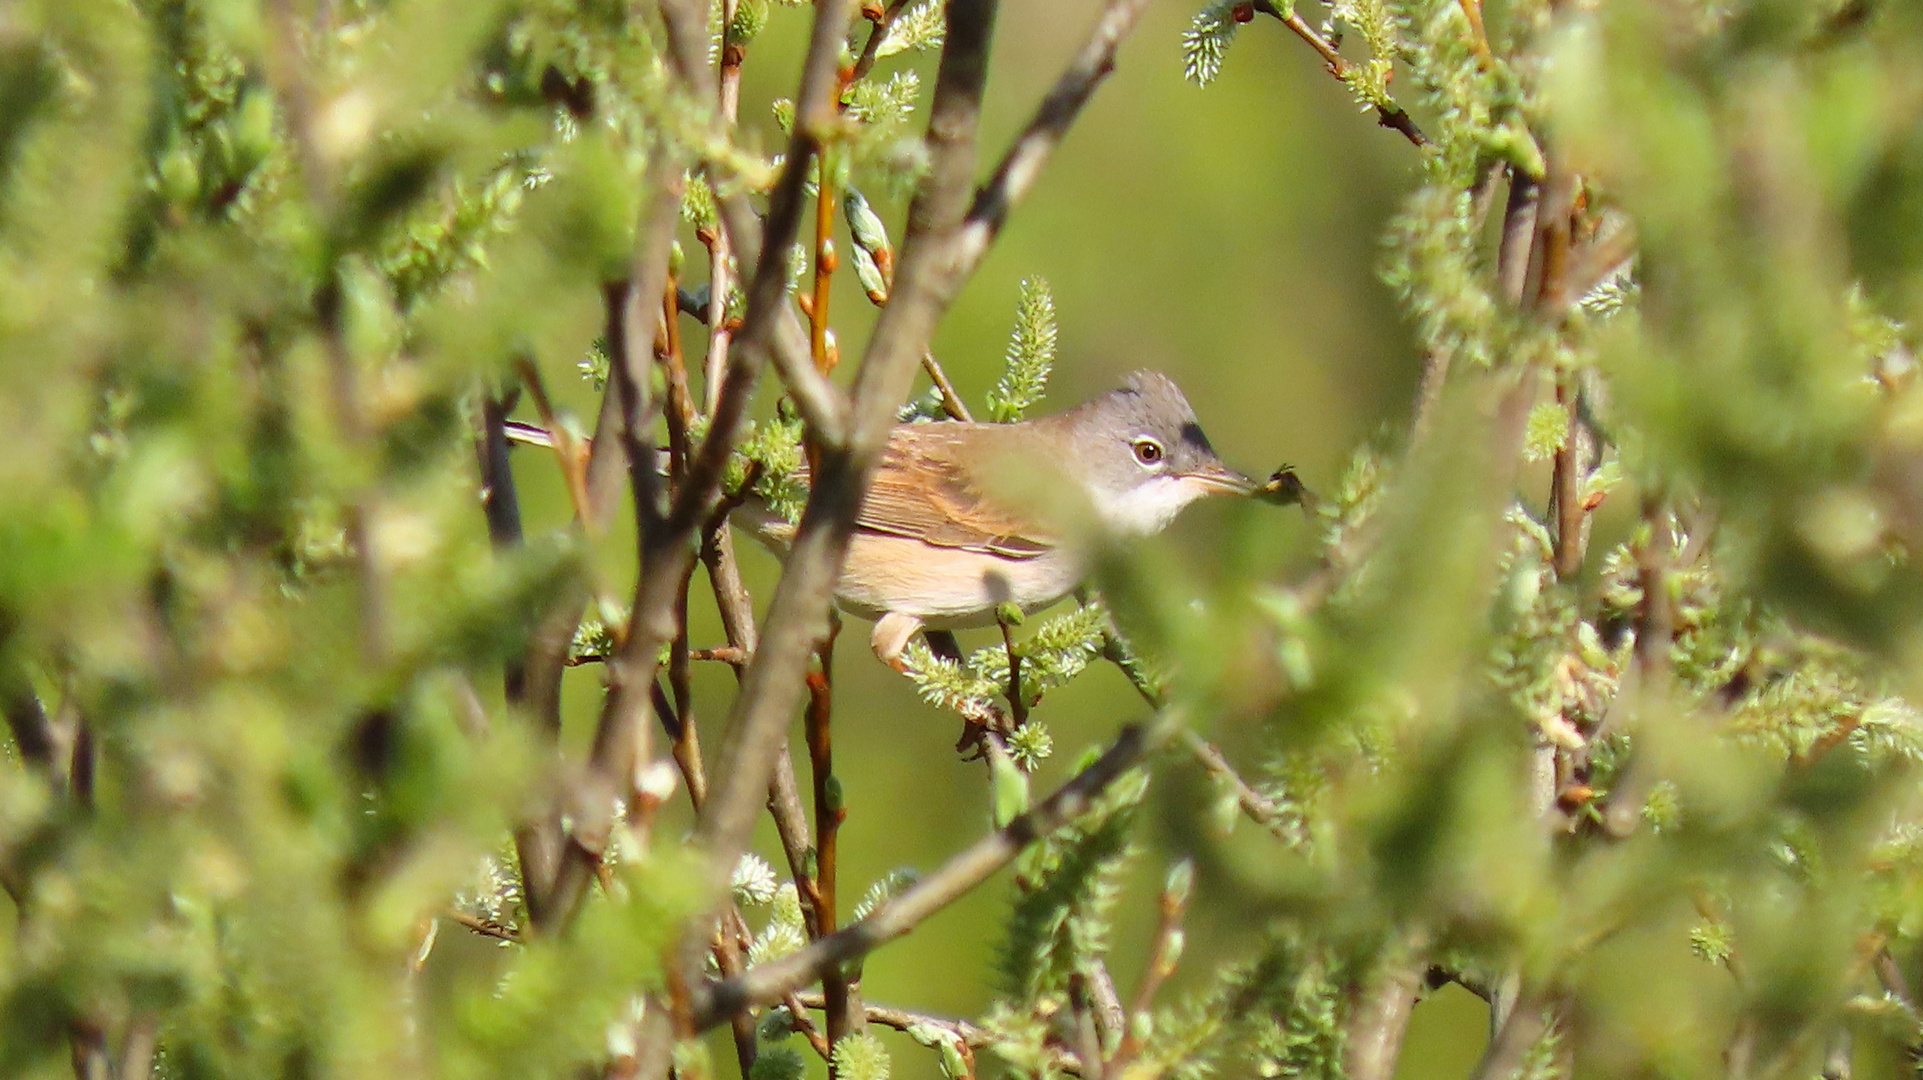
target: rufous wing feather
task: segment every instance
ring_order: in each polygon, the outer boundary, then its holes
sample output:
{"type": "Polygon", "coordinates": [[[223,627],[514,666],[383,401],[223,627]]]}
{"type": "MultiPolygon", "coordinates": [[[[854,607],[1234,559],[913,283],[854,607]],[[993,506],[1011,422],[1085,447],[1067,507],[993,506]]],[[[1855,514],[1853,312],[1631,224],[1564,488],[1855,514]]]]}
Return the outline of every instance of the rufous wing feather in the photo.
{"type": "MultiPolygon", "coordinates": [[[[859,513],[856,527],[872,532],[914,538],[938,547],[976,551],[1014,559],[1034,558],[1054,549],[1055,541],[1038,530],[1028,517],[1014,513],[981,488],[966,464],[968,446],[990,425],[952,422],[896,426],[859,513]]],[[[1002,428],[995,434],[1006,436],[1009,430],[1002,428]]]]}

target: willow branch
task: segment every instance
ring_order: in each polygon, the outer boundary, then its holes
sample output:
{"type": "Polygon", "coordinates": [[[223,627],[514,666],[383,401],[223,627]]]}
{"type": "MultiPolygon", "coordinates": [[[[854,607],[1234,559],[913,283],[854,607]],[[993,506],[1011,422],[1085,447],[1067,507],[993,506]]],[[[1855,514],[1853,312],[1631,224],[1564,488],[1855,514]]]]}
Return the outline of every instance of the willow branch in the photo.
{"type": "Polygon", "coordinates": [[[667,255],[678,213],[678,199],[663,181],[670,168],[659,164],[649,171],[657,183],[642,224],[630,281],[608,288],[609,395],[619,397],[619,433],[636,515],[638,574],[626,636],[607,664],[607,688],[583,778],[556,800],[563,808],[550,813],[547,830],[558,829],[563,818],[571,823],[550,882],[524,880],[531,921],[537,931],[563,925],[572,918],[610,837],[616,800],[625,797],[638,762],[644,760],[659,647],[675,635],[674,612],[688,547],[685,537],[679,542],[661,519],[656,490],[659,480],[648,393],[653,363],[652,341],[658,303],[668,284],[667,255]]]}
{"type": "Polygon", "coordinates": [[[1009,212],[1030,191],[1044,166],[1101,82],[1113,71],[1118,47],[1133,29],[1147,6],[1147,0],[1109,0],[1084,44],[1042,102],[1027,126],[1002,158],[990,179],[976,194],[958,238],[954,274],[964,278],[971,273],[1006,223],[1009,212]]]}
{"type": "MultiPolygon", "coordinates": [[[[767,618],[767,629],[734,704],[713,794],[697,825],[696,839],[710,856],[711,891],[719,896],[726,873],[745,847],[760,800],[799,699],[810,655],[826,634],[830,597],[866,486],[948,291],[941,280],[973,171],[974,134],[984,82],[995,0],[959,0],[948,7],[948,32],[929,127],[931,174],[910,212],[896,294],[880,316],[856,380],[848,444],[819,446],[819,467],[767,618]]],[[[798,107],[796,131],[830,112],[833,102],[817,102],[813,113],[798,107]]],[[[832,69],[824,74],[831,87],[837,79],[832,69]]],[[[829,47],[839,48],[839,29],[829,47]]]]}
{"type": "Polygon", "coordinates": [[[58,737],[52,720],[24,673],[14,673],[13,684],[5,689],[4,698],[0,703],[16,747],[25,761],[52,779],[57,779],[58,737]]]}
{"type": "Polygon", "coordinates": [[[1196,761],[1213,777],[1229,787],[1236,797],[1238,805],[1246,816],[1280,838],[1289,839],[1282,824],[1283,812],[1272,802],[1262,796],[1238,774],[1218,749],[1193,731],[1185,731],[1182,737],[1196,761]]]}
{"type": "Polygon", "coordinates": [[[1506,1019],[1494,1034],[1471,1080],[1497,1080],[1514,1075],[1529,1049],[1535,1045],[1548,1030],[1544,1000],[1537,995],[1525,993],[1517,1001],[1506,1019]]]}
{"type": "Polygon", "coordinates": [[[910,0],[891,0],[880,19],[875,21],[865,45],[852,70],[852,80],[858,80],[867,76],[879,58],[879,47],[910,0]]]}
{"type": "MultiPolygon", "coordinates": [[[[569,795],[572,830],[555,877],[549,921],[565,921],[576,908],[611,831],[613,806],[632,774],[645,740],[659,649],[679,631],[674,617],[680,586],[694,559],[694,534],[717,505],[723,472],[741,427],[784,300],[785,271],[780,258],[798,228],[808,154],[790,155],[771,202],[766,238],[749,295],[749,307],[708,432],[664,521],[650,524],[644,513],[640,533],[640,568],[626,637],[607,665],[607,686],[585,776],[569,795]]],[[[614,363],[630,380],[623,438],[629,441],[630,475],[638,506],[653,495],[652,444],[634,429],[647,372],[634,320],[627,320],[621,341],[609,339],[614,363]],[[636,467],[635,456],[646,458],[645,467],[636,467]]],[[[847,23],[847,3],[835,1],[819,7],[799,99],[810,117],[834,109],[835,63],[847,23]]],[[[677,75],[704,100],[711,100],[712,74],[706,63],[705,12],[681,0],[663,3],[677,75]],[[691,18],[702,36],[691,62],[687,30],[691,18]]],[[[644,244],[660,244],[661,257],[639,258],[629,292],[651,303],[666,290],[665,237],[658,199],[643,234],[644,244]]],[[[667,203],[666,230],[673,228],[673,203],[667,203]]],[[[721,873],[731,867],[741,848],[736,844],[721,873]]]]}
{"type": "Polygon", "coordinates": [[[1512,305],[1520,307],[1523,299],[1540,199],[1540,187],[1535,180],[1511,167],[1509,189],[1498,250],[1497,279],[1499,288],[1512,305]]]}
{"type": "MultiPolygon", "coordinates": [[[[854,383],[846,447],[822,446],[820,467],[769,612],[766,633],[736,701],[713,792],[696,830],[710,857],[711,891],[719,895],[723,875],[745,846],[759,797],[798,701],[809,654],[826,631],[827,608],[860,501],[936,321],[991,239],[994,229],[964,217],[971,198],[976,134],[996,5],[994,0],[952,0],[947,9],[947,30],[928,131],[930,174],[910,210],[893,296],[879,317],[854,383]],[[967,233],[979,228],[971,247],[967,233]]],[[[1064,805],[1058,799],[985,842],[949,872],[928,880],[864,922],[822,939],[783,962],[794,978],[860,954],[900,933],[1007,862],[1064,805]]],[[[1114,47],[1139,14],[1146,0],[1112,0],[1095,33],[1043,104],[1038,120],[1008,153],[988,205],[1001,207],[994,220],[1033,182],[1034,173],[1112,62],[1114,47]]],[[[747,1003],[774,1000],[754,994],[755,972],[706,993],[702,1017],[727,1017],[747,1003]]],[[[1103,761],[1135,760],[1143,737],[1133,729],[1103,761]]],[[[1070,787],[1062,797],[1072,804],[1080,788],[1070,787]]]]}
{"type": "Polygon", "coordinates": [[[1344,1070],[1348,1080],[1391,1080],[1395,1072],[1426,967],[1421,964],[1389,964],[1361,984],[1344,1028],[1345,1039],[1344,1070]]]}
{"type": "MultiPolygon", "coordinates": [[[[796,118],[782,171],[771,194],[766,223],[760,222],[745,196],[715,183],[718,212],[739,264],[754,267],[747,291],[747,309],[741,328],[732,335],[713,402],[710,432],[696,460],[694,475],[701,487],[721,475],[742,423],[764,360],[772,362],[817,442],[838,445],[844,436],[847,409],[839,391],[813,367],[807,336],[786,304],[786,253],[799,231],[808,171],[824,137],[836,120],[840,85],[839,54],[853,10],[849,0],[827,0],[818,8],[796,100],[796,118]]],[[[687,0],[661,0],[672,66],[696,101],[711,102],[718,92],[708,60],[708,5],[687,0]]]]}
{"type": "Polygon", "coordinates": [[[981,840],[865,918],[786,957],[750,968],[742,977],[713,985],[696,996],[696,1027],[706,1030],[745,1008],[778,1002],[786,992],[817,981],[829,968],[858,958],[884,944],[908,933],[927,918],[969,892],[1014,860],[1029,844],[1056,831],[1087,810],[1095,798],[1163,740],[1174,721],[1163,718],[1151,729],[1128,724],[1101,757],[1031,810],[981,840]]]}
{"type": "MultiPolygon", "coordinates": [[[[1352,66],[1342,57],[1336,47],[1305,21],[1291,8],[1285,12],[1266,0],[1256,0],[1255,9],[1276,18],[1318,53],[1332,76],[1346,82],[1352,66]]],[[[1420,147],[1429,145],[1428,138],[1401,107],[1392,103],[1376,107],[1378,122],[1380,126],[1398,131],[1414,145],[1420,147]]]]}

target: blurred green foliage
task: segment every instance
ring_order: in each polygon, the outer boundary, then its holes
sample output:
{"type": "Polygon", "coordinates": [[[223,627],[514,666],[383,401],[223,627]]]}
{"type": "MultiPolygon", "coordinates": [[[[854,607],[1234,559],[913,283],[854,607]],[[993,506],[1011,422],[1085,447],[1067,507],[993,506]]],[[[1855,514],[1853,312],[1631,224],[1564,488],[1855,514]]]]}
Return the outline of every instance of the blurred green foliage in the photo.
{"type": "MultiPolygon", "coordinates": [[[[1156,9],[933,345],[966,398],[997,422],[1070,402],[1140,365],[1171,370],[1231,458],[1297,457],[1316,492],[1306,526],[1269,506],[1205,507],[1171,537],[1106,559],[1092,596],[950,656],[916,645],[905,680],[847,649],[836,673],[840,764],[821,787],[845,811],[841,923],[866,917],[977,834],[1035,804],[1127,718],[1153,712],[1165,745],[997,879],[858,967],[867,1002],[917,1012],[856,1027],[826,1054],[846,1080],[944,1074],[1330,1077],[1440,1076],[1402,1043],[1481,1051],[1487,1033],[1454,985],[1491,1002],[1481,1080],[1601,1075],[1778,1077],[1914,1071],[1923,962],[1923,720],[1914,705],[1923,598],[1909,552],[1923,526],[1923,412],[1910,331],[1923,316],[1923,12],[1894,0],[1348,0],[1156,9]],[[952,715],[1026,725],[984,745],[989,774],[951,754],[952,715]]],[[[632,524],[584,531],[552,455],[515,450],[516,539],[491,534],[482,503],[489,409],[546,425],[520,365],[545,379],[558,431],[583,435],[611,375],[604,289],[630,275],[653,164],[680,178],[679,332],[700,401],[709,311],[742,317],[742,266],[712,295],[718,198],[763,199],[777,172],[809,13],[753,0],[713,5],[713,61],[743,63],[740,123],[716,129],[670,78],[653,9],[602,0],[23,0],[0,11],[0,694],[12,739],[0,786],[0,1074],[197,1077],[627,1075],[679,992],[681,933],[707,902],[673,765],[646,761],[589,901],[563,933],[536,932],[511,838],[568,787],[624,625],[632,524]],[[557,734],[506,693],[557,607],[587,595],[557,734]]],[[[932,0],[857,22],[847,62],[878,32],[876,70],[848,83],[823,173],[836,333],[859,342],[889,294],[946,16],[932,0]]],[[[1090,13],[1067,2],[1003,10],[983,146],[1021,126],[1090,13]]],[[[825,1068],[788,1004],[725,1038],[678,1041],[676,1075],[783,1078],[825,1068]]],[[[790,868],[750,856],[733,877],[747,963],[803,950],[814,927],[790,868]]],[[[804,425],[768,392],[727,473],[794,519],[806,504],[804,425]]],[[[721,718],[734,683],[718,663],[687,683],[702,718],[721,718]]],[[[692,603],[683,645],[725,641],[716,612],[692,603]]],[[[801,244],[787,260],[794,293],[821,261],[801,244]]],[[[931,391],[903,415],[934,423],[945,403],[931,391]]],[[[777,568],[743,556],[756,596],[777,568]]]]}

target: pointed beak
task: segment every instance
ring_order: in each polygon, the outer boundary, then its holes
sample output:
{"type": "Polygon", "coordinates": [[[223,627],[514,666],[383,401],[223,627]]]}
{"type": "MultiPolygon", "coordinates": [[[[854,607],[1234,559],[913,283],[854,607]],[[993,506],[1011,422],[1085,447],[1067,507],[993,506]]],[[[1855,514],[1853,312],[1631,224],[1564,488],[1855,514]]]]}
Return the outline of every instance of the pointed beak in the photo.
{"type": "Polygon", "coordinates": [[[1251,495],[1258,486],[1249,478],[1216,461],[1185,475],[1189,478],[1198,481],[1213,494],[1251,495]]]}

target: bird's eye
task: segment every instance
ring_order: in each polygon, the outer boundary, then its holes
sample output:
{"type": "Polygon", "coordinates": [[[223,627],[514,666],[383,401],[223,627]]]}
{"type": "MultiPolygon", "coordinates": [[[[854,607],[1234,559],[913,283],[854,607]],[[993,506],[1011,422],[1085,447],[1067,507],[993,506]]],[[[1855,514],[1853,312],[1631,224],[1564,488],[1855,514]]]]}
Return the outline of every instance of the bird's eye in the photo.
{"type": "Polygon", "coordinates": [[[1151,438],[1140,438],[1133,443],[1133,451],[1139,462],[1145,465],[1152,465],[1161,461],[1165,456],[1166,451],[1160,443],[1151,438]]]}

